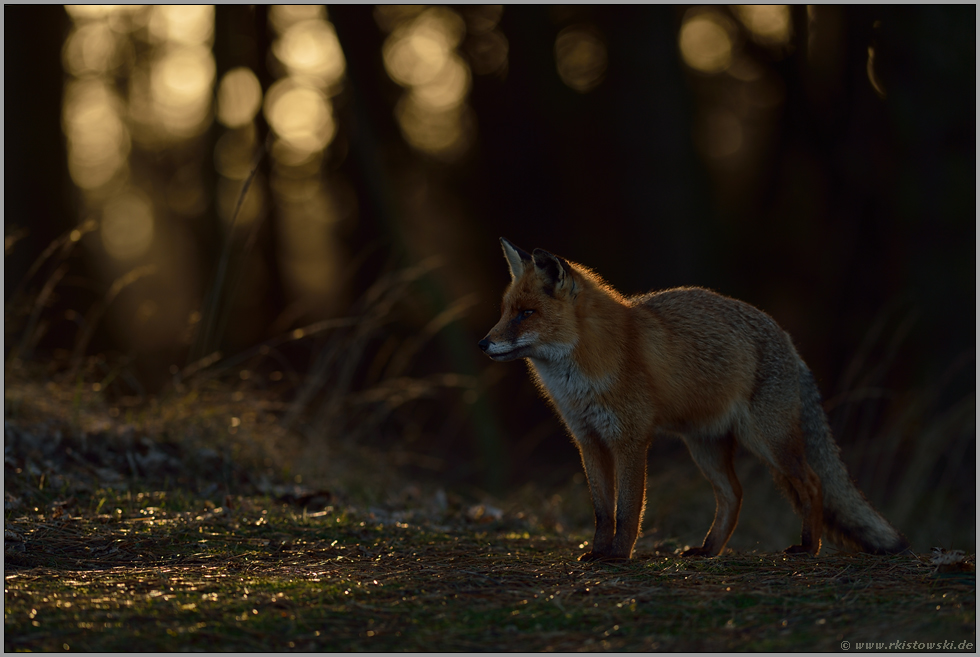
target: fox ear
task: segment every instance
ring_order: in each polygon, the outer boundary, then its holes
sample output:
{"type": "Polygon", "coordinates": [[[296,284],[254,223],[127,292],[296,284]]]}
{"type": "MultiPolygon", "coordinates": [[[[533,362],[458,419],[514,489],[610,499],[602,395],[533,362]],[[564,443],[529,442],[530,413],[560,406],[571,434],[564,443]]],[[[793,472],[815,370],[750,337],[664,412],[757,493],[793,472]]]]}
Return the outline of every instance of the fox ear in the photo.
{"type": "Polygon", "coordinates": [[[500,241],[513,279],[519,278],[524,271],[526,264],[533,260],[530,254],[516,246],[506,239],[501,236],[500,241]]]}
{"type": "Polygon", "coordinates": [[[572,270],[568,262],[561,258],[541,249],[535,249],[533,255],[534,267],[545,283],[545,291],[551,296],[556,296],[561,293],[566,293],[573,296],[576,290],[576,286],[572,274],[572,270]]]}

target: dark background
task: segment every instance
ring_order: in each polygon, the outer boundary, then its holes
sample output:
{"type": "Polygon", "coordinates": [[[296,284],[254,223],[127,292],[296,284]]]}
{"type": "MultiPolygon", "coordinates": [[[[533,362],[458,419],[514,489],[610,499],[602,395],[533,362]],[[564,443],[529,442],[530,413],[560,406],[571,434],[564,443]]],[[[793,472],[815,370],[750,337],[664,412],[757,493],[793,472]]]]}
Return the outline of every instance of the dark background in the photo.
{"type": "MultiPolygon", "coordinates": [[[[330,6],[328,12],[348,61],[343,91],[333,101],[339,131],[324,160],[323,183],[350,190],[353,212],[334,234],[344,258],[344,278],[332,306],[280,321],[291,301],[282,287],[276,244],[276,208],[269,208],[251,256],[263,262],[263,284],[243,283],[236,292],[250,303],[227,302],[228,323],[216,346],[226,358],[312,320],[344,315],[381,275],[438,255],[443,263],[408,294],[389,328],[392,335],[412,336],[455,300],[474,294],[475,305],[421,348],[410,372],[419,377],[446,371],[474,375],[482,382],[477,402],[453,392],[400,407],[366,443],[410,449],[442,463],[426,476],[501,491],[528,481],[556,485],[578,472],[577,456],[520,364],[490,364],[474,346],[497,319],[499,298],[509,278],[496,238],[505,236],[525,249],[542,247],[594,269],[624,294],[680,285],[704,285],[768,311],[791,335],[817,378],[852,473],[876,502],[902,498],[907,519],[930,509],[972,521],[975,511],[975,7],[818,7],[815,36],[805,8],[793,8],[790,46],[776,49],[754,43],[736,19],[738,53],[762,71],[760,94],[775,98],[748,119],[742,136],[751,158],[714,162],[698,149],[699,130],[712,108],[735,106],[747,89],[725,73],[705,75],[683,65],[677,38],[687,7],[506,6],[497,27],[509,43],[505,70],[474,76],[467,101],[476,119],[475,140],[460,158],[447,164],[407,145],[392,114],[402,89],[386,75],[381,55],[385,37],[370,6],[330,6]],[[565,86],[555,68],[555,38],[569,25],[589,25],[606,43],[608,63],[602,82],[585,94],[565,86]],[[943,501],[917,506],[919,493],[940,486],[943,501]],[[869,80],[869,47],[874,48],[874,74],[886,93],[881,98],[869,80]],[[818,37],[812,56],[801,44],[818,37]],[[415,437],[402,446],[408,425],[415,437]]],[[[5,253],[6,358],[20,342],[31,305],[9,303],[18,285],[37,296],[48,272],[24,282],[29,267],[48,245],[80,223],[79,197],[66,168],[60,104],[66,78],[60,50],[72,22],[62,7],[6,6],[5,11],[5,236],[24,236],[5,253]]],[[[111,398],[147,397],[166,389],[173,364],[181,368],[198,357],[193,343],[179,340],[145,351],[132,347],[130,322],[121,309],[98,327],[85,356],[123,363],[130,376],[105,393],[111,398]]],[[[84,313],[112,282],[97,265],[98,249],[73,253],[69,273],[43,308],[50,321],[29,357],[61,372],[59,361],[77,342],[78,324],[63,319],[68,310],[84,313]]],[[[264,8],[220,7],[216,10],[214,49],[218,80],[232,66],[250,65],[268,89],[270,39],[264,8]]],[[[205,305],[224,238],[211,201],[190,233],[196,247],[187,253],[200,273],[192,306],[205,305]]],[[[281,350],[300,375],[314,371],[317,340],[281,350]]],[[[168,176],[166,152],[139,153],[149,171],[168,176]]],[[[217,124],[201,137],[204,163],[218,136],[217,124]]],[[[654,448],[655,457],[688,458],[672,443],[654,448]]],[[[120,294],[153,294],[150,280],[120,294]]],[[[302,385],[279,389],[290,400],[302,385]]],[[[253,369],[265,373],[279,365],[259,363],[253,369]]],[[[381,349],[383,334],[369,348],[381,349]]]]}

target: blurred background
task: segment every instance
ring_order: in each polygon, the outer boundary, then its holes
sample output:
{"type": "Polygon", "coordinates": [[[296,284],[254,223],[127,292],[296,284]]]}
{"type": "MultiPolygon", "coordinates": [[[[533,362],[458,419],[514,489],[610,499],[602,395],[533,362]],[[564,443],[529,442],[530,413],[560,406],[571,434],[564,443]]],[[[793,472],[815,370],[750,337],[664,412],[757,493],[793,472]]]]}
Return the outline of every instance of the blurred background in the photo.
{"type": "MultiPolygon", "coordinates": [[[[510,277],[497,240],[502,235],[526,249],[541,247],[593,268],[624,294],[680,285],[703,285],[761,307],[788,331],[819,382],[844,459],[867,496],[921,548],[975,546],[976,482],[975,407],[975,7],[706,6],[90,6],[5,6],[5,379],[10,386],[12,364],[30,363],[101,396],[113,418],[160,396],[181,394],[203,377],[278,400],[277,420],[312,445],[363,447],[422,480],[492,495],[540,498],[575,527],[591,523],[591,508],[576,451],[520,363],[493,364],[474,346],[498,317],[500,296],[510,277]]],[[[651,448],[647,530],[700,540],[714,513],[711,493],[678,440],[666,438],[651,448]]],[[[782,548],[800,528],[757,462],[738,459],[748,499],[732,547],[782,548]]],[[[299,467],[313,470],[325,451],[307,453],[299,467]]]]}

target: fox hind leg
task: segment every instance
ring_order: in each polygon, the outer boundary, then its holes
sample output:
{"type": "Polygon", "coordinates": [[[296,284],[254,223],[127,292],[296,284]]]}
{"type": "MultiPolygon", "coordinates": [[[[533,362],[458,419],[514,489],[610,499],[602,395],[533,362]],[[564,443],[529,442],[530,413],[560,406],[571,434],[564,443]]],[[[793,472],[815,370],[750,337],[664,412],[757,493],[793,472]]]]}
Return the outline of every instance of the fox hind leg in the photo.
{"type": "Polygon", "coordinates": [[[729,433],[719,437],[703,438],[686,437],[685,440],[693,459],[705,477],[712,485],[716,502],[716,511],[714,519],[701,547],[689,548],[681,556],[714,556],[720,553],[727,544],[737,524],[741,506],[742,490],[734,469],[734,454],[735,442],[733,434],[729,433]]]}
{"type": "Polygon", "coordinates": [[[815,556],[819,553],[823,528],[823,500],[821,483],[819,478],[806,461],[801,434],[790,442],[788,448],[775,455],[775,464],[771,466],[774,479],[777,485],[786,494],[794,508],[803,518],[800,544],[787,547],[785,553],[809,553],[815,556]]]}

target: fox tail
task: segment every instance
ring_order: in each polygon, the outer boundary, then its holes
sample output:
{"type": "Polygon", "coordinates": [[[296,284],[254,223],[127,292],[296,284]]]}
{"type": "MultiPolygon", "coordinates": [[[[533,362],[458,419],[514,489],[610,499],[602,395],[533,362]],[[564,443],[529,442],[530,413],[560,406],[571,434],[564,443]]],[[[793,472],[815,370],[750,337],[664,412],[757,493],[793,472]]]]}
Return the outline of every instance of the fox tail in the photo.
{"type": "Polygon", "coordinates": [[[817,385],[810,370],[801,363],[800,372],[800,388],[802,404],[801,421],[807,462],[821,480],[823,499],[823,520],[825,536],[839,546],[857,551],[875,554],[894,554],[906,551],[910,547],[907,539],[890,524],[870,503],[853,482],[841,458],[839,447],[833,439],[817,385]]]}

